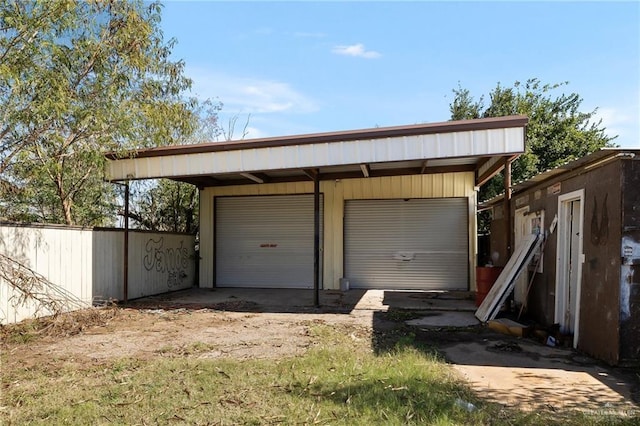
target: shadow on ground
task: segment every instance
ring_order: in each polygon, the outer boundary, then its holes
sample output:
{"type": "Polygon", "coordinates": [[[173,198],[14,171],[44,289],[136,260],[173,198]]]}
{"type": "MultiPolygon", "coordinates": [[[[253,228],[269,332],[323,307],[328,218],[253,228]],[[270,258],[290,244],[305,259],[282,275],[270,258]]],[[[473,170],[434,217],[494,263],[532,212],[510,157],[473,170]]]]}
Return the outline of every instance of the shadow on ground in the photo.
{"type": "Polygon", "coordinates": [[[319,304],[315,306],[314,290],[257,289],[224,289],[193,289],[131,301],[127,307],[144,309],[208,309],[220,311],[262,313],[331,314],[368,316],[372,329],[372,348],[376,354],[388,354],[399,345],[411,345],[430,354],[436,354],[446,360],[470,385],[479,396],[504,405],[527,410],[555,410],[578,409],[588,412],[617,415],[628,414],[638,415],[638,407],[631,402],[639,400],[638,383],[640,372],[609,367],[572,349],[549,347],[533,339],[499,334],[478,323],[473,315],[475,308],[469,292],[425,292],[373,290],[319,291],[319,304]]]}
{"type": "Polygon", "coordinates": [[[445,360],[466,380],[477,395],[489,401],[528,411],[543,410],[579,410],[585,413],[640,418],[640,372],[636,370],[611,367],[570,348],[549,347],[534,339],[500,334],[481,324],[463,327],[437,326],[428,327],[407,325],[426,313],[403,310],[389,310],[374,314],[373,324],[396,323],[395,329],[385,325],[386,331],[374,333],[374,351],[379,354],[389,353],[398,345],[411,345],[427,353],[437,355],[445,360]]]}

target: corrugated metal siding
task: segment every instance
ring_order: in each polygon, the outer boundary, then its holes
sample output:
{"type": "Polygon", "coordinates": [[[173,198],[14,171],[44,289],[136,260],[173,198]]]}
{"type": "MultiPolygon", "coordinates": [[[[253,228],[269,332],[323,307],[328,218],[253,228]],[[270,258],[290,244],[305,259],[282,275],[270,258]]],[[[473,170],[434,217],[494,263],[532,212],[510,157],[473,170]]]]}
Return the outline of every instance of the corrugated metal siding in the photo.
{"type": "Polygon", "coordinates": [[[110,179],[145,178],[202,175],[221,173],[248,172],[271,170],[296,169],[369,163],[375,163],[429,159],[439,159],[521,152],[524,150],[524,132],[522,127],[468,131],[385,138],[258,148],[240,149],[205,153],[185,154],[162,157],[130,158],[109,161],[107,165],[107,174],[110,179]]]}
{"type": "Polygon", "coordinates": [[[129,298],[136,298],[178,290],[192,287],[196,281],[195,254],[194,250],[195,240],[194,235],[162,233],[134,233],[129,236],[129,298]]]}
{"type": "MultiPolygon", "coordinates": [[[[313,288],[314,278],[314,204],[313,195],[290,195],[288,196],[268,196],[222,197],[216,199],[216,285],[220,287],[300,288],[313,288]]],[[[322,204],[320,222],[322,223],[322,204]]]]}
{"type": "MultiPolygon", "coordinates": [[[[430,198],[465,197],[468,203],[469,233],[469,255],[468,264],[474,266],[475,258],[475,209],[474,172],[461,172],[457,173],[384,177],[322,181],[320,189],[324,196],[324,226],[323,289],[339,289],[339,279],[344,276],[343,266],[344,200],[359,199],[430,198]]],[[[215,196],[308,194],[313,192],[313,182],[294,182],[205,188],[201,193],[200,200],[201,216],[200,239],[201,256],[200,269],[200,287],[213,287],[214,277],[214,232],[213,225],[215,223],[213,201],[215,196]]],[[[470,281],[473,287],[475,268],[470,269],[470,281]]]]}
{"type": "Polygon", "coordinates": [[[123,291],[123,275],[124,271],[123,260],[124,233],[114,230],[108,231],[107,230],[94,231],[93,238],[94,251],[100,256],[94,256],[92,260],[93,270],[95,270],[93,284],[94,298],[98,300],[123,300],[124,296],[123,291]]]}
{"type": "Polygon", "coordinates": [[[466,289],[468,280],[468,223],[466,198],[447,198],[443,199],[425,199],[355,200],[347,201],[345,207],[345,274],[353,288],[445,290],[450,289],[466,289]]]}
{"type": "MultiPolygon", "coordinates": [[[[195,283],[196,271],[194,247],[195,239],[194,235],[129,231],[129,241],[128,298],[133,299],[192,287],[195,283]]],[[[124,234],[122,230],[95,230],[94,235],[94,250],[100,255],[93,258],[94,279],[93,294],[94,299],[101,300],[115,299],[120,300],[124,299],[123,288],[123,256],[124,234]]]]}
{"type": "MultiPolygon", "coordinates": [[[[86,261],[92,257],[91,231],[78,229],[47,228],[37,227],[33,228],[16,226],[0,226],[0,252],[41,275],[64,291],[70,293],[90,307],[92,300],[91,281],[92,275],[91,264],[86,261]]],[[[0,319],[3,324],[17,322],[35,315],[43,316],[52,314],[34,303],[19,304],[20,295],[8,283],[0,279],[0,319]]],[[[46,292],[53,296],[54,290],[46,292]]]]}
{"type": "MultiPolygon", "coordinates": [[[[0,230],[0,252],[47,278],[50,282],[83,301],[90,306],[94,300],[123,299],[123,230],[97,230],[57,227],[1,225],[0,230]]],[[[129,244],[129,298],[136,298],[191,287],[195,279],[194,236],[182,234],[154,233],[130,231],[129,244]]],[[[8,284],[0,279],[0,322],[5,323],[17,322],[30,317],[48,315],[52,313],[41,310],[34,303],[18,304],[19,296],[8,284]]]]}

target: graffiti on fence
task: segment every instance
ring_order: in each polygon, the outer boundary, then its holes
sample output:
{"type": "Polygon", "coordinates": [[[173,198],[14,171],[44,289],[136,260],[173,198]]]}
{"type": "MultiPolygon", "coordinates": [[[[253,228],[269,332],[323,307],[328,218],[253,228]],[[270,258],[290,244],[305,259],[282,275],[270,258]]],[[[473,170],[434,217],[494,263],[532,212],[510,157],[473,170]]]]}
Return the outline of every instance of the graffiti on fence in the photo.
{"type": "Polygon", "coordinates": [[[164,237],[159,237],[158,239],[150,238],[145,245],[145,255],[143,261],[144,266],[147,271],[154,271],[167,274],[167,288],[179,287],[188,275],[187,271],[189,264],[189,251],[184,245],[184,241],[181,240],[179,246],[175,247],[164,247],[164,237]]]}

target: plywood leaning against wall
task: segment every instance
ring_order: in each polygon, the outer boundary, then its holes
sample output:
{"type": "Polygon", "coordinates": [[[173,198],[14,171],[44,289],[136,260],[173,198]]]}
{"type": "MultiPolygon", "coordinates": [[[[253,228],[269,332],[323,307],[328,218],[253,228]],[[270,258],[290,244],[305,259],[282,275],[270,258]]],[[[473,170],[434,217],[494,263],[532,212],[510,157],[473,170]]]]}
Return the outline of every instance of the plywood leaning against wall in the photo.
{"type": "MultiPolygon", "coordinates": [[[[88,307],[96,302],[123,299],[124,231],[120,229],[95,229],[34,225],[0,224],[0,253],[10,259],[12,263],[42,278],[49,297],[66,297],[80,303],[70,303],[68,306],[77,308],[78,304],[88,307]]],[[[131,231],[129,238],[129,298],[132,299],[191,287],[195,283],[196,266],[194,250],[195,236],[186,234],[181,234],[131,231]]],[[[18,322],[27,318],[54,314],[29,300],[0,275],[0,323],[4,324],[18,322]]]]}
{"type": "Polygon", "coordinates": [[[486,322],[495,318],[515,285],[516,281],[521,274],[526,271],[529,264],[542,243],[543,239],[542,235],[531,234],[524,237],[521,242],[516,248],[506,265],[475,314],[476,317],[482,322],[486,322]]]}

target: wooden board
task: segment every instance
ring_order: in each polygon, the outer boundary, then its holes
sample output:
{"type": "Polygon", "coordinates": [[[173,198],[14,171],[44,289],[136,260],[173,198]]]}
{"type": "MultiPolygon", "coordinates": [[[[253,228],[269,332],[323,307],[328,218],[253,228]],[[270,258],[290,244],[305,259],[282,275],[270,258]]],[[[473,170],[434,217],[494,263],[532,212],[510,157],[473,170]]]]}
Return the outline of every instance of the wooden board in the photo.
{"type": "Polygon", "coordinates": [[[505,300],[513,289],[516,281],[520,274],[527,269],[529,263],[540,246],[543,239],[540,235],[531,234],[523,239],[509,260],[493,286],[480,306],[474,315],[482,322],[486,322],[495,318],[505,300]]]}

